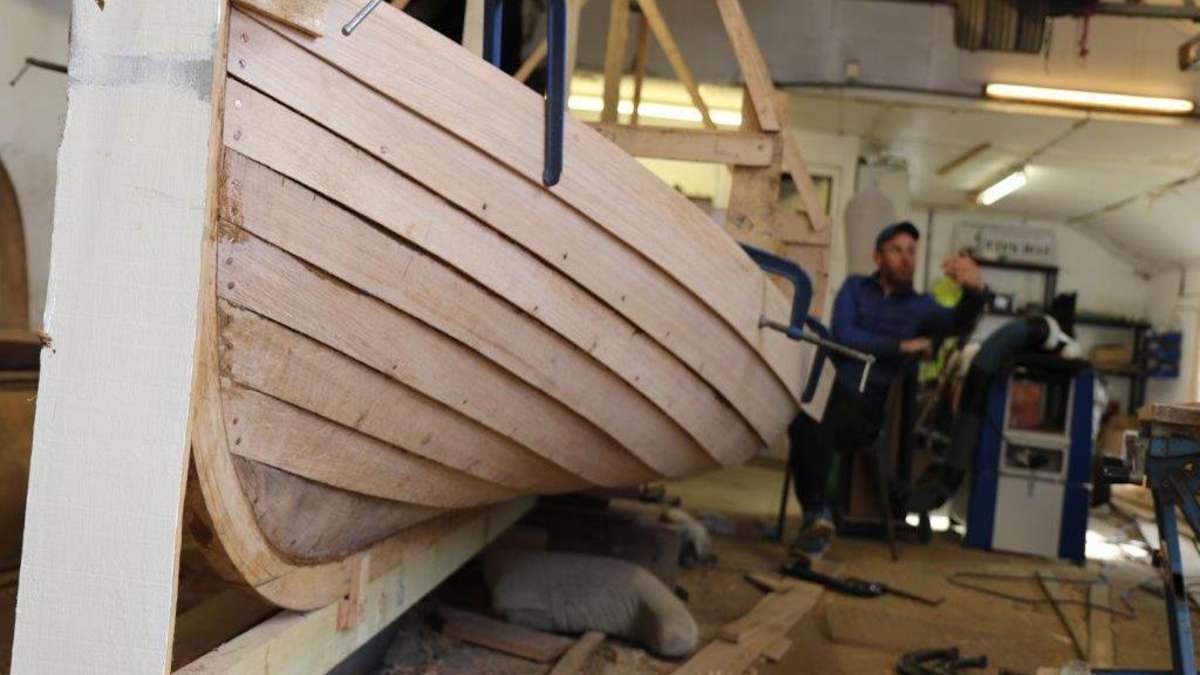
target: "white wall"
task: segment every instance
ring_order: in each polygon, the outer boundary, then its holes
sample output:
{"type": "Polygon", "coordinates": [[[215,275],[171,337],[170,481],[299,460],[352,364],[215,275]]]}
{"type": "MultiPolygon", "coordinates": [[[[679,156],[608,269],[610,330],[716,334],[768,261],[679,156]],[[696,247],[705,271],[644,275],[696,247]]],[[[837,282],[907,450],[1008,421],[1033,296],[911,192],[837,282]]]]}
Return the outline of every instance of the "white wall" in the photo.
{"type": "Polygon", "coordinates": [[[1165,271],[1153,277],[1149,284],[1149,296],[1150,320],[1158,330],[1180,330],[1183,334],[1183,341],[1180,377],[1173,379],[1152,379],[1147,383],[1147,402],[1166,402],[1195,401],[1200,399],[1200,382],[1198,382],[1197,337],[1200,326],[1200,267],[1193,267],[1186,270],[1175,269],[1165,271]]]}
{"type": "Polygon", "coordinates": [[[56,172],[56,158],[65,115],[67,78],[63,74],[32,68],[14,88],[7,83],[18,71],[28,55],[60,63],[66,63],[69,8],[69,0],[4,0],[0,6],[0,155],[14,183],[24,223],[29,281],[31,328],[40,328],[45,301],[56,172]]]}
{"type": "MultiPolygon", "coordinates": [[[[934,209],[930,221],[928,211],[922,209],[914,214],[913,221],[929,239],[928,278],[931,283],[940,276],[939,260],[953,252],[955,226],[961,222],[980,224],[1036,227],[1053,231],[1057,242],[1059,271],[1057,288],[1059,292],[1078,292],[1078,310],[1146,319],[1149,281],[1137,273],[1131,264],[1115,256],[1099,243],[1075,229],[1057,221],[1031,219],[983,211],[934,209]]],[[[984,278],[994,290],[1019,293],[1018,304],[1030,299],[1040,301],[1042,294],[1041,280],[1038,275],[1000,270],[985,269],[984,278]]]]}

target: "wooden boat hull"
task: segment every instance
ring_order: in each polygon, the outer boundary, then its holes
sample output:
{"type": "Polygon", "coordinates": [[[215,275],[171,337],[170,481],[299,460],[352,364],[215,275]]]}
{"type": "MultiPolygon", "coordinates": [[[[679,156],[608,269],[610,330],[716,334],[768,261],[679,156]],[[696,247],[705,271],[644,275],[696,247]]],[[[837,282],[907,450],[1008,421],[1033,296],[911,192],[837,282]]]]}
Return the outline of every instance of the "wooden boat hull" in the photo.
{"type": "MultiPolygon", "coordinates": [[[[799,409],[813,351],[759,326],[762,315],[786,322],[788,302],[718,226],[617,148],[583,125],[568,122],[564,179],[550,190],[540,184],[542,102],[534,93],[386,4],[352,36],[309,37],[272,20],[235,11],[230,21],[218,210],[207,243],[193,416],[193,528],[211,544],[225,571],[281,606],[307,610],[343,597],[363,557],[399,539],[427,536],[471,509],[528,495],[633,485],[743,462],[782,433],[799,409]]],[[[328,23],[339,26],[358,8],[348,0],[333,0],[328,23]]],[[[827,373],[811,412],[818,415],[831,379],[827,373]]]]}

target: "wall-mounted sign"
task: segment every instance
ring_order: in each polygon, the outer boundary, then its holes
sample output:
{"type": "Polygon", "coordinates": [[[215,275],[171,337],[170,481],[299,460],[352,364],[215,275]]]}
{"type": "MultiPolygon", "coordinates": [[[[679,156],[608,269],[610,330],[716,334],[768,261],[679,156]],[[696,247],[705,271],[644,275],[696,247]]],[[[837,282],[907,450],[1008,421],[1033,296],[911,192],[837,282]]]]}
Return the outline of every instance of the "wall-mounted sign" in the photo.
{"type": "Polygon", "coordinates": [[[1055,233],[1051,230],[1018,226],[1005,226],[959,223],[956,227],[954,239],[954,250],[971,249],[974,256],[982,260],[1018,263],[1027,263],[1051,266],[1057,265],[1055,233]]]}

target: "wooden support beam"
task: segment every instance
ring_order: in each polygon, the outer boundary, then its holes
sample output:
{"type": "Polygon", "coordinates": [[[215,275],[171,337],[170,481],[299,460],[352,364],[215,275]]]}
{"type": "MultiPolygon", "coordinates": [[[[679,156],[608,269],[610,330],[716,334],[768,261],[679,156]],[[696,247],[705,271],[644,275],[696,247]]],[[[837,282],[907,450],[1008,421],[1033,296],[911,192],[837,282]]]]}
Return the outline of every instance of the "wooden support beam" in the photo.
{"type": "Polygon", "coordinates": [[[818,195],[806,162],[801,152],[797,141],[789,129],[783,129],[781,133],[783,152],[783,164],[791,176],[799,192],[812,228],[817,231],[822,231],[828,229],[831,222],[818,195]]]}
{"type": "Polygon", "coordinates": [[[738,0],[715,0],[743,75],[746,87],[750,94],[761,130],[773,132],[781,130],[781,122],[775,106],[775,88],[765,60],[738,0]]]}
{"type": "Polygon", "coordinates": [[[662,50],[667,57],[677,77],[685,87],[694,104],[701,114],[703,123],[707,128],[715,129],[716,125],[712,120],[707,106],[700,94],[698,86],[665,20],[657,0],[638,0],[642,13],[662,50]]]}
{"type": "Polygon", "coordinates": [[[565,81],[568,92],[576,67],[578,51],[578,36],[581,12],[588,0],[567,0],[567,37],[566,48],[565,81]]]}
{"type": "Polygon", "coordinates": [[[323,36],[326,30],[325,19],[328,4],[328,0],[232,0],[234,5],[262,14],[316,37],[323,36]]]}
{"type": "Polygon", "coordinates": [[[620,96],[620,88],[628,39],[629,21],[629,0],[610,0],[610,11],[604,70],[604,88],[603,95],[604,105],[601,115],[601,121],[605,123],[616,123],[618,119],[618,107],[620,96]]]}
{"type": "Polygon", "coordinates": [[[482,58],[484,45],[485,15],[486,0],[465,0],[464,18],[461,44],[465,49],[482,58]]]}
{"type": "Polygon", "coordinates": [[[630,125],[637,126],[639,121],[639,113],[645,76],[649,39],[649,25],[644,13],[638,11],[638,28],[637,43],[633,60],[632,68],[634,79],[634,87],[632,101],[632,109],[630,119],[630,125]]]}
{"type": "Polygon", "coordinates": [[[203,270],[215,199],[220,121],[217,111],[223,96],[228,11],[225,0],[123,0],[102,6],[91,0],[73,2],[68,116],[60,150],[51,263],[45,330],[53,345],[43,352],[12,663],[13,672],[163,673],[170,668],[184,490],[189,457],[189,428],[203,270]]]}
{"type": "Polygon", "coordinates": [[[548,44],[547,40],[543,38],[518,69],[514,75],[515,79],[521,82],[527,82],[530,76],[541,64],[546,58],[548,51],[548,44]]]}
{"type": "Polygon", "coordinates": [[[522,516],[534,503],[531,497],[494,507],[447,516],[438,535],[388,546],[369,556],[367,580],[360,595],[361,610],[359,623],[345,630],[337,629],[341,602],[307,612],[282,612],[178,671],[183,674],[220,673],[251,675],[286,672],[304,673],[327,672],[382,630],[522,516]]]}
{"type": "Polygon", "coordinates": [[[749,132],[652,127],[635,127],[624,125],[599,123],[591,126],[633,156],[758,167],[770,165],[774,148],[774,139],[769,135],[749,132]]]}
{"type": "MultiPolygon", "coordinates": [[[[729,202],[727,207],[726,230],[739,242],[752,244],[775,254],[782,253],[782,238],[774,218],[778,211],[782,162],[782,148],[777,138],[771,147],[772,154],[770,163],[765,166],[733,166],[729,202]]],[[[753,104],[747,91],[743,97],[743,111],[742,133],[761,133],[757,118],[753,113],[753,104]]]]}

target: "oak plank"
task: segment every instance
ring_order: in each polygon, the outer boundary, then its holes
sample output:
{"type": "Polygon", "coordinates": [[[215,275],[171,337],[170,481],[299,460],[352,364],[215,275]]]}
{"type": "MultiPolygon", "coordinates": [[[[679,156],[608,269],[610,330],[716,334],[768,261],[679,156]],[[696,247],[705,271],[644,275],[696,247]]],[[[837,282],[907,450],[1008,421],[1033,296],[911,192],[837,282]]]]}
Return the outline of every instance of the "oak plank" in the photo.
{"type": "MultiPolygon", "coordinates": [[[[465,140],[491,159],[511,168],[544,195],[554,195],[593,220],[595,224],[646,256],[710,307],[771,363],[782,385],[792,387],[797,400],[802,387],[796,368],[802,357],[786,337],[760,328],[759,320],[764,313],[785,320],[788,306],[782,293],[771,292],[754,301],[765,280],[761,271],[708,216],[627,155],[575,120],[567,119],[564,150],[568,159],[561,182],[550,191],[541,186],[544,103],[540,96],[499,73],[487,63],[468,57],[449,41],[404,14],[383,6],[349,41],[336,34],[312,41],[279,24],[270,28],[342,70],[354,74],[373,89],[465,140]],[[495,115],[462,114],[466,111],[491,110],[495,115]],[[430,88],[427,83],[436,80],[445,86],[430,88]],[[395,63],[406,63],[405,69],[388,66],[395,63]]],[[[331,0],[330,20],[348,18],[358,7],[350,0],[331,0]]],[[[253,58],[247,57],[247,71],[253,67],[253,58]]],[[[238,39],[232,48],[242,49],[238,39]]]]}
{"type": "Polygon", "coordinates": [[[620,125],[599,123],[590,125],[611,141],[633,156],[728,164],[743,166],[768,166],[772,160],[774,140],[765,134],[733,131],[716,131],[675,128],[620,125]]]}
{"type": "Polygon", "coordinates": [[[715,463],[693,439],[666,414],[585,351],[573,345],[496,294],[491,293],[426,254],[383,233],[367,223],[315,195],[289,207],[269,197],[239,189],[225,190],[223,201],[240,214],[243,229],[465,345],[596,426],[661,475],[675,476],[713,468],[715,463]]]}
{"type": "Polygon", "coordinates": [[[395,378],[532,449],[544,457],[594,484],[617,486],[651,480],[657,475],[605,434],[552,399],[522,383],[471,350],[377,300],[318,276],[290,255],[250,236],[226,230],[220,242],[218,296],[283,324],[395,378]]]}
{"type": "MultiPolygon", "coordinates": [[[[412,211],[411,217],[399,208],[378,212],[390,218],[384,224],[390,231],[408,234],[407,240],[471,276],[475,281],[514,304],[594,357],[663,409],[722,463],[741,461],[759,446],[747,424],[698,377],[648,336],[573,283],[486,228],[477,227],[457,211],[438,206],[439,201],[389,187],[388,194],[396,194],[404,209],[412,211]],[[438,215],[438,227],[420,225],[438,215]]],[[[225,189],[253,195],[252,199],[232,198],[222,201],[222,213],[235,223],[257,222],[257,233],[270,235],[272,227],[300,229],[313,217],[322,224],[348,215],[302,185],[232,151],[226,160],[225,189]]]]}
{"type": "Polygon", "coordinates": [[[248,389],[229,385],[222,394],[230,422],[231,453],[343,490],[403,503],[442,508],[464,508],[509,500],[517,496],[516,492],[478,479],[374,439],[248,389]]]}
{"type": "Polygon", "coordinates": [[[466,642],[543,663],[548,663],[560,657],[574,645],[574,641],[564,637],[489,618],[478,614],[443,606],[438,611],[444,622],[442,630],[443,634],[466,642]]]}
{"type": "Polygon", "coordinates": [[[202,279],[204,240],[213,210],[224,68],[226,13],[224,0],[127,0],[102,7],[90,0],[75,0],[71,14],[69,106],[59,155],[45,329],[55,346],[42,354],[17,614],[11,667],[14,672],[76,673],[80,672],[161,673],[169,669],[175,611],[183,496],[189,456],[189,426],[202,279]]]}
{"type": "Polygon", "coordinates": [[[588,484],[524,447],[412,389],[298,333],[222,301],[222,341],[228,345],[224,375],[241,385],[254,389],[372,437],[491,482],[522,492],[554,493],[580,489],[588,484]]]}
{"type": "MultiPolygon", "coordinates": [[[[241,76],[376,151],[391,166],[414,175],[485,222],[537,254],[544,263],[570,276],[679,357],[718,389],[764,439],[778,434],[795,413],[786,389],[774,379],[768,366],[686,290],[558,201],[545,199],[539,188],[525,181],[501,182],[507,172],[496,167],[493,159],[464,145],[346,77],[338,88],[338,106],[329,106],[330,98],[319,94],[331,78],[344,78],[279,38],[249,19],[239,29],[258,50],[247,54],[241,76]],[[336,112],[357,100],[365,106],[362,115],[336,112]],[[425,162],[427,156],[439,156],[445,161],[425,162]],[[405,148],[406,152],[389,152],[392,147],[405,148]]],[[[477,222],[360,151],[239,82],[230,82],[231,102],[226,111],[226,141],[232,149],[295,179],[338,202],[353,205],[359,213],[474,276],[498,272],[509,278],[507,269],[471,253],[477,249],[440,246],[441,237],[479,239],[477,222]],[[339,170],[327,170],[335,160],[339,170]]],[[[790,348],[797,359],[794,382],[802,382],[812,351],[793,343],[790,348]]],[[[524,311],[538,314],[538,302],[522,303],[524,311]]],[[[601,347],[593,338],[585,348],[601,347]]]]}

